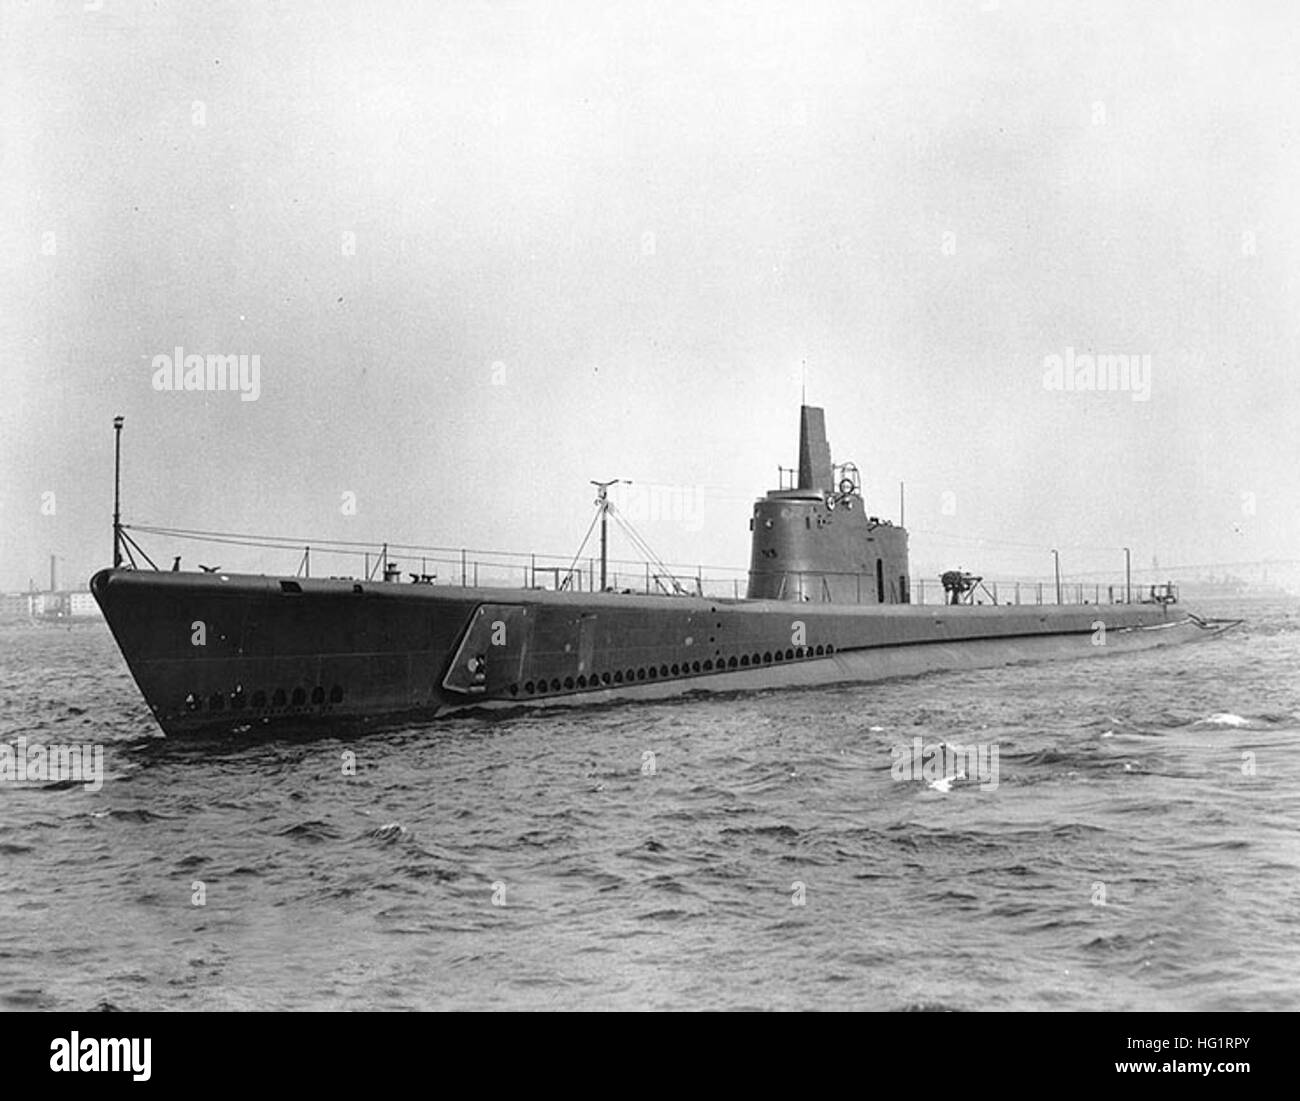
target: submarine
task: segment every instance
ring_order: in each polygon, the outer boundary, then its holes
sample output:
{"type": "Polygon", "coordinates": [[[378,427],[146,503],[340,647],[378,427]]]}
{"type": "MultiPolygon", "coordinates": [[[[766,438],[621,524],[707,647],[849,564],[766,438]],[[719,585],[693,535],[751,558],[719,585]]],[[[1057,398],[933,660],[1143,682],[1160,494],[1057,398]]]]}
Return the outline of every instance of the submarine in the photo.
{"type": "Polygon", "coordinates": [[[750,561],[745,595],[724,599],[679,590],[656,595],[612,590],[604,583],[604,543],[600,592],[431,583],[429,574],[401,583],[396,566],[384,560],[382,580],[147,569],[122,564],[128,537],[120,515],[121,417],[117,418],[113,566],[95,573],[90,587],[145,702],[164,734],[175,737],[308,727],[403,723],[474,710],[558,707],[877,681],[885,678],[1047,660],[1093,658],[1215,637],[1239,621],[1204,619],[1181,608],[1172,586],[1144,601],[1080,604],[976,603],[973,576],[956,571],[944,574],[945,604],[915,603],[909,590],[908,531],[901,525],[868,514],[856,465],[833,465],[822,407],[801,405],[797,475],[791,486],[769,490],[752,505],[750,561]]]}

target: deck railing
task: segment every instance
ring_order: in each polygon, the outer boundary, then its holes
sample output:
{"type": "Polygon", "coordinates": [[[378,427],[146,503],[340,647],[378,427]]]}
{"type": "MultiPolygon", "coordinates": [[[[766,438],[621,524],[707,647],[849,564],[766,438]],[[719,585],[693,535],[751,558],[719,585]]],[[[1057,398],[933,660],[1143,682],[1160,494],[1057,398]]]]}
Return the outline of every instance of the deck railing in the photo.
{"type": "MultiPolygon", "coordinates": [[[[298,577],[339,577],[354,580],[393,580],[442,585],[590,592],[599,590],[600,564],[598,556],[581,557],[402,544],[326,542],[305,544],[284,539],[130,525],[127,530],[159,537],[275,550],[296,556],[298,577]]],[[[608,591],[655,595],[693,595],[716,599],[745,598],[748,586],[747,568],[611,559],[606,562],[606,587],[608,591]]],[[[1166,596],[1166,586],[1134,581],[1128,587],[1122,577],[1112,582],[1061,582],[1061,604],[1108,604],[1151,601],[1166,596]]],[[[987,604],[1057,604],[1056,581],[1049,579],[998,578],[984,578],[972,597],[962,603],[987,604]]],[[[876,604],[876,576],[832,571],[787,571],[785,591],[823,591],[819,582],[847,576],[861,580],[859,599],[848,603],[876,604]]],[[[906,604],[945,605],[949,599],[938,576],[912,574],[906,604]]],[[[897,584],[886,579],[886,602],[903,603],[897,584]]]]}
{"type": "MultiPolygon", "coordinates": [[[[1153,602],[1166,592],[1169,586],[1134,583],[1128,584],[1121,578],[1114,582],[1061,582],[1059,603],[1069,605],[1138,603],[1153,602]]],[[[1058,604],[1055,580],[985,579],[971,600],[963,597],[962,603],[1015,605],[1058,604]]],[[[937,576],[932,578],[914,577],[911,581],[911,602],[917,604],[939,605],[949,603],[950,597],[937,576]]],[[[1173,596],[1178,593],[1174,585],[1173,596]]]]}
{"type": "MultiPolygon", "coordinates": [[[[424,552],[403,551],[396,546],[380,547],[372,552],[362,552],[362,578],[380,579],[385,575],[384,565],[397,566],[397,579],[440,585],[480,587],[502,587],[557,591],[592,592],[600,590],[600,560],[590,555],[579,560],[555,555],[427,548],[424,552]]],[[[698,564],[654,563],[638,560],[611,559],[606,561],[605,582],[607,591],[655,595],[694,595],[721,599],[745,597],[748,570],[698,564]]],[[[305,576],[342,576],[320,571],[324,553],[337,554],[304,547],[297,572],[305,576]]]]}

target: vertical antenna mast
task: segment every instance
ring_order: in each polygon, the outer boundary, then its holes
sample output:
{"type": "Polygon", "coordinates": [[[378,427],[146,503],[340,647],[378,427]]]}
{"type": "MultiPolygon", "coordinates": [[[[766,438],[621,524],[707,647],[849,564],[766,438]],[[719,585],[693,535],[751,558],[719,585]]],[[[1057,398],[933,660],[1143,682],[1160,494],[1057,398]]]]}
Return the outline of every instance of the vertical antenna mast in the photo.
{"type": "Polygon", "coordinates": [[[598,495],[596,502],[599,511],[600,523],[600,591],[604,592],[607,586],[607,516],[610,505],[607,496],[609,487],[620,482],[627,482],[621,478],[604,482],[592,480],[591,484],[597,487],[598,495]]]}
{"type": "Polygon", "coordinates": [[[125,417],[119,415],[114,418],[115,440],[115,486],[113,528],[113,568],[119,568],[122,562],[121,545],[120,496],[120,479],[121,435],[125,417]]]}

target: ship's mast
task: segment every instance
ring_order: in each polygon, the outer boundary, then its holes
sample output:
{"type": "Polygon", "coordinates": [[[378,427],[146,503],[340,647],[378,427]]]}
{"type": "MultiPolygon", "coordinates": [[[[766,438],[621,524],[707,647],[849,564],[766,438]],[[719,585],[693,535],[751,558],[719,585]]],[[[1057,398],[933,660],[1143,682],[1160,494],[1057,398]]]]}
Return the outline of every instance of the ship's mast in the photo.
{"type": "Polygon", "coordinates": [[[626,480],[620,479],[615,479],[609,481],[601,482],[593,480],[590,483],[597,487],[598,495],[596,502],[599,511],[600,525],[600,591],[604,592],[606,588],[607,568],[607,517],[610,505],[608,499],[608,488],[613,485],[626,480]]]}
{"type": "Polygon", "coordinates": [[[824,493],[833,493],[835,489],[830,449],[826,437],[824,411],[818,407],[801,406],[800,422],[799,465],[797,488],[804,490],[818,490],[824,493]]]}
{"type": "Polygon", "coordinates": [[[122,562],[121,545],[120,498],[120,476],[121,436],[124,420],[123,416],[119,415],[114,418],[115,440],[115,489],[113,527],[113,568],[119,568],[122,562]]]}

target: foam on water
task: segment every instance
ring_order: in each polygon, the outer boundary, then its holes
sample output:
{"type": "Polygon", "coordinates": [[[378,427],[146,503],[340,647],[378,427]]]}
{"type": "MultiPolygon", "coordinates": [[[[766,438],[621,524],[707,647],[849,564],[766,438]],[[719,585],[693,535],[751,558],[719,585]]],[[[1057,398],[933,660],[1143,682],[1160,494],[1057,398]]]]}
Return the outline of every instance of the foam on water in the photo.
{"type": "Polygon", "coordinates": [[[1251,720],[1231,713],[1218,712],[1198,721],[1197,725],[1241,727],[1250,725],[1251,720]]]}

